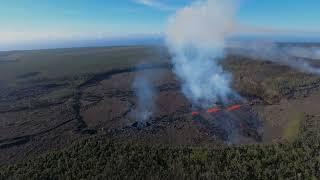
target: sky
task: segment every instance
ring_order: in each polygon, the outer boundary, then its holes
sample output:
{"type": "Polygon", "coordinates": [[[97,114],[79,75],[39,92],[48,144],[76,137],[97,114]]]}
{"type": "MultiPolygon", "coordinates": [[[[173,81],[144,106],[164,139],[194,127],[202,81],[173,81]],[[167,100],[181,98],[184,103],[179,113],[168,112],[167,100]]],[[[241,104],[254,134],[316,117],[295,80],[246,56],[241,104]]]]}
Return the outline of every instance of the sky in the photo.
{"type": "MultiPolygon", "coordinates": [[[[69,42],[74,42],[73,45],[84,45],[88,42],[93,43],[97,40],[106,40],[131,38],[152,37],[161,36],[165,29],[168,18],[174,14],[176,10],[188,5],[194,1],[190,0],[4,0],[0,2],[0,50],[38,48],[37,46],[45,48],[50,46],[50,42],[52,47],[61,46],[69,42]]],[[[236,16],[239,24],[244,27],[243,34],[252,35],[293,36],[301,35],[316,36],[320,33],[320,0],[234,0],[238,8],[238,12],[236,16]]]]}

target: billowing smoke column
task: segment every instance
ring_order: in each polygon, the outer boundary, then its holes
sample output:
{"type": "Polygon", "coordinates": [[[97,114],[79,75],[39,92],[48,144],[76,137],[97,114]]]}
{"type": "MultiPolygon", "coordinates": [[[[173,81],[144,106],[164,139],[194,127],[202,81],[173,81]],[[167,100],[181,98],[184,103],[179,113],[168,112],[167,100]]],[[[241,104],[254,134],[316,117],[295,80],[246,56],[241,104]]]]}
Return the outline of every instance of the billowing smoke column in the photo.
{"type": "Polygon", "coordinates": [[[133,88],[135,89],[136,95],[138,99],[138,104],[137,109],[135,113],[135,118],[139,124],[139,126],[144,126],[147,122],[151,115],[152,115],[154,107],[154,97],[155,91],[153,86],[149,79],[146,77],[142,76],[136,78],[133,84],[133,88]]]}
{"type": "Polygon", "coordinates": [[[232,6],[231,1],[225,0],[207,0],[203,1],[197,1],[189,6],[177,11],[175,15],[169,20],[166,33],[166,42],[173,57],[174,70],[177,75],[183,82],[182,90],[185,95],[194,105],[204,107],[211,106],[218,101],[222,102],[226,100],[228,96],[232,95],[233,91],[230,87],[231,79],[231,75],[223,71],[223,70],[218,61],[223,56],[223,52],[225,45],[225,38],[231,34],[234,28],[234,24],[235,8],[232,6]]]}

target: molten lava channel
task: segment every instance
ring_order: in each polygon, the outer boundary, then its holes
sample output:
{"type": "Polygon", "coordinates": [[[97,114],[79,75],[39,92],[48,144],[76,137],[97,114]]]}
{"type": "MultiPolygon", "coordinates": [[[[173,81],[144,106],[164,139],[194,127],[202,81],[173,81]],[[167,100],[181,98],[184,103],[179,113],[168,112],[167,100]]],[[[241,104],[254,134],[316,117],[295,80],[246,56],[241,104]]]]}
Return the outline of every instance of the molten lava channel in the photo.
{"type": "MultiPolygon", "coordinates": [[[[241,109],[242,106],[238,104],[237,105],[233,105],[228,107],[224,109],[215,107],[216,108],[211,108],[207,110],[207,114],[208,113],[212,114],[217,113],[224,110],[229,112],[234,111],[241,109]]],[[[190,114],[193,116],[197,116],[200,115],[200,112],[198,111],[194,111],[190,114]]]]}

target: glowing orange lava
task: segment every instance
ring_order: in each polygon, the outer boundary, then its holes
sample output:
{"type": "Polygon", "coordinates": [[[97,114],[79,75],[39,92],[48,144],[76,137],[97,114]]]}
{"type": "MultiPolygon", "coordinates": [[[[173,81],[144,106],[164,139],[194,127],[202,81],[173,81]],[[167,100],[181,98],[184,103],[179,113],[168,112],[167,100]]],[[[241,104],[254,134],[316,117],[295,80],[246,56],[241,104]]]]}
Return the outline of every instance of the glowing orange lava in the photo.
{"type": "Polygon", "coordinates": [[[200,114],[199,112],[192,112],[192,114],[191,112],[192,116],[196,116],[200,114]]]}
{"type": "MultiPolygon", "coordinates": [[[[212,113],[210,114],[214,113],[217,113],[224,110],[225,111],[233,111],[238,110],[243,106],[239,105],[232,105],[225,109],[217,108],[211,108],[207,110],[207,113],[212,113]]],[[[196,111],[194,111],[190,114],[192,114],[192,116],[196,116],[200,115],[200,112],[196,111]]]]}
{"type": "Polygon", "coordinates": [[[206,111],[209,113],[216,113],[222,110],[219,108],[211,108],[206,111]]]}
{"type": "Polygon", "coordinates": [[[234,105],[229,107],[228,106],[227,111],[233,111],[237,110],[241,108],[241,105],[234,105]]]}

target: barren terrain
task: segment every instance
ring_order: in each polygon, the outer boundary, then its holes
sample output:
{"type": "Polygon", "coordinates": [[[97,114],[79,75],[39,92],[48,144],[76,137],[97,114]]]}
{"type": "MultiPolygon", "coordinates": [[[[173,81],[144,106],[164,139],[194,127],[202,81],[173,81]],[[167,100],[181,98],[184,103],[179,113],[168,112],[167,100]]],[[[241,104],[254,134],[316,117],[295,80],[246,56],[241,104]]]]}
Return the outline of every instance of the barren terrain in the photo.
{"type": "Polygon", "coordinates": [[[41,153],[59,149],[68,145],[77,140],[91,136],[102,136],[119,141],[125,141],[139,143],[202,146],[207,146],[219,144],[270,144],[291,141],[296,138],[303,124],[307,124],[308,131],[319,128],[320,114],[318,103],[320,99],[320,76],[302,73],[285,66],[279,65],[266,61],[255,61],[240,57],[228,56],[222,65],[233,74],[235,90],[245,99],[238,103],[242,107],[229,113],[224,106],[220,112],[209,113],[205,110],[199,110],[199,114],[193,115],[194,108],[181,92],[181,82],[174,74],[167,54],[163,48],[153,47],[111,47],[113,48],[49,50],[1,53],[0,62],[2,69],[14,68],[9,72],[4,70],[0,80],[0,164],[6,164],[29,158],[41,153]],[[135,115],[137,107],[137,99],[135,90],[132,85],[135,78],[141,76],[152,76],[152,83],[156,89],[155,110],[145,125],[140,125],[135,115]]]}

